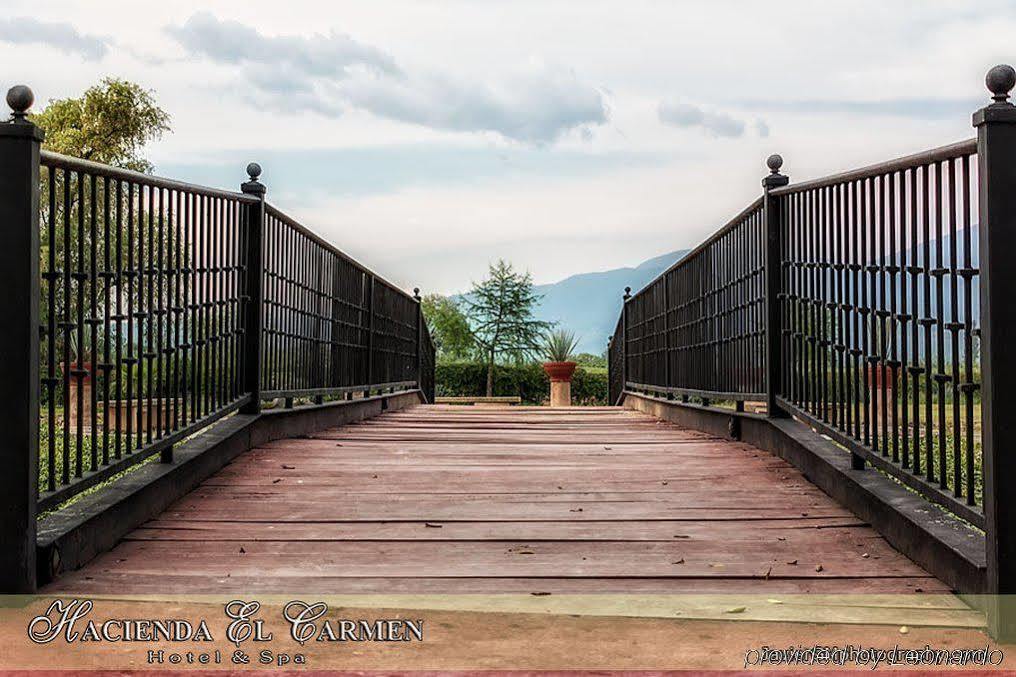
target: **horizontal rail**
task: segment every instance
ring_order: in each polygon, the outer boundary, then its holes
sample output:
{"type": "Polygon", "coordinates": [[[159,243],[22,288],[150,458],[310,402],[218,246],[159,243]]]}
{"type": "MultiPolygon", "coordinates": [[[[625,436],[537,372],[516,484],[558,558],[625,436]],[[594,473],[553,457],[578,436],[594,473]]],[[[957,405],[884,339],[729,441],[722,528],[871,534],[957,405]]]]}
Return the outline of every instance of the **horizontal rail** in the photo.
{"type": "Polygon", "coordinates": [[[299,389],[263,391],[262,395],[263,399],[314,397],[321,397],[359,392],[366,392],[384,390],[404,390],[415,389],[418,385],[416,381],[396,382],[358,385],[350,386],[311,388],[299,389]]]}
{"type": "Polygon", "coordinates": [[[976,138],[959,142],[860,168],[804,182],[790,184],[784,187],[773,189],[770,194],[777,197],[832,186],[862,179],[875,177],[921,166],[958,158],[976,153],[977,143],[976,138]]]}
{"type": "Polygon", "coordinates": [[[629,382],[626,385],[626,390],[652,392],[662,394],[682,395],[710,400],[723,401],[765,401],[765,393],[759,392],[715,391],[690,388],[659,386],[629,382]]]}
{"type": "Polygon", "coordinates": [[[780,406],[791,415],[829,438],[849,452],[861,456],[873,466],[894,478],[903,485],[975,526],[983,530],[985,526],[984,513],[976,506],[970,506],[962,501],[941,492],[937,484],[915,475],[890,460],[883,457],[857,441],[782,397],[777,397],[780,406]]]}
{"type": "Polygon", "coordinates": [[[232,200],[249,204],[257,203],[257,198],[238,192],[212,188],[172,179],[157,176],[60,154],[44,150],[40,152],[41,163],[44,166],[138,184],[195,195],[232,200]]]}
{"type": "Polygon", "coordinates": [[[74,497],[110,479],[116,475],[164,451],[207,428],[216,422],[234,413],[250,401],[250,395],[245,395],[217,411],[194,422],[186,427],[167,436],[93,472],[87,472],[79,479],[72,484],[52,492],[45,492],[40,495],[38,502],[38,509],[40,513],[52,510],[74,497]]]}

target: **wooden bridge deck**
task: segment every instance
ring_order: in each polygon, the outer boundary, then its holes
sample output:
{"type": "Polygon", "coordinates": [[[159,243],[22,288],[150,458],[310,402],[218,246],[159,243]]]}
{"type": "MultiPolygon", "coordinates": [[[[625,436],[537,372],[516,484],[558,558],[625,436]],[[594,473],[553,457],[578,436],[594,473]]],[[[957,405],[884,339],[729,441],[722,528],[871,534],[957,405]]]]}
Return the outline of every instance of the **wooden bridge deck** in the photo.
{"type": "Polygon", "coordinates": [[[860,593],[945,592],[948,588],[891,548],[882,538],[816,488],[788,463],[754,448],[616,408],[488,408],[420,406],[302,438],[274,442],[246,453],[93,563],[56,581],[49,589],[89,593],[376,593],[616,592],[621,593],[860,593]]]}

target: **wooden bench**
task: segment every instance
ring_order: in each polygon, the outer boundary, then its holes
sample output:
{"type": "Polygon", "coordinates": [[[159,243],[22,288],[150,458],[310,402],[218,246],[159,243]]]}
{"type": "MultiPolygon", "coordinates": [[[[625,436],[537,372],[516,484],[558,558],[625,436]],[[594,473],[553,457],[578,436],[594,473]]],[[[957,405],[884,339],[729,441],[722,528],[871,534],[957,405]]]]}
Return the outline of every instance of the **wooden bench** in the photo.
{"type": "Polygon", "coordinates": [[[507,405],[512,406],[521,404],[521,397],[517,396],[475,397],[459,396],[453,397],[435,397],[435,404],[470,405],[479,406],[490,405],[507,405]]]}

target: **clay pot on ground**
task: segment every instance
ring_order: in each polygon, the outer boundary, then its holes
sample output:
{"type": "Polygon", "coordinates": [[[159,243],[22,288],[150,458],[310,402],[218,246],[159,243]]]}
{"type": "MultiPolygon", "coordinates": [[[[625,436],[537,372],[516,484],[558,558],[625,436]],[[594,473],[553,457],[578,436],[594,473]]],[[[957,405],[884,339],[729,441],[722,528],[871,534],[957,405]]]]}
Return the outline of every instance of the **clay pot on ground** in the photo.
{"type": "Polygon", "coordinates": [[[571,405],[571,379],[577,366],[575,362],[568,361],[564,362],[547,362],[542,365],[545,372],[550,379],[550,407],[566,407],[571,405]]]}
{"type": "Polygon", "coordinates": [[[870,394],[870,402],[876,411],[880,411],[882,406],[883,385],[887,402],[892,403],[895,393],[896,384],[893,378],[893,373],[890,367],[882,363],[874,364],[869,363],[867,367],[867,381],[870,394]]]}
{"type": "Polygon", "coordinates": [[[896,385],[893,379],[893,373],[891,368],[887,365],[879,363],[880,364],[869,364],[867,367],[867,373],[869,388],[882,390],[883,382],[887,391],[894,391],[896,385]]]}

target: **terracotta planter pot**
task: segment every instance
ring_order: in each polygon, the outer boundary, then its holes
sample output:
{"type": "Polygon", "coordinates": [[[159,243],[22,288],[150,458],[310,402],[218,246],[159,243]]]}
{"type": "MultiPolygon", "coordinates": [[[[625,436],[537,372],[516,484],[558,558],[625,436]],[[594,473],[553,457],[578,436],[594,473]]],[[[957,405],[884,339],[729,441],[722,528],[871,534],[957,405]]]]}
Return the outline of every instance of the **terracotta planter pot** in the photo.
{"type": "Polygon", "coordinates": [[[566,407],[571,405],[570,390],[570,382],[577,365],[573,362],[548,362],[543,364],[543,368],[550,379],[550,406],[555,407],[566,407]]]}
{"type": "Polygon", "coordinates": [[[886,391],[894,391],[896,386],[891,368],[883,364],[874,365],[870,363],[867,367],[868,384],[870,389],[876,389],[881,390],[884,383],[886,391]]]}
{"type": "Polygon", "coordinates": [[[573,374],[577,366],[577,363],[568,361],[569,362],[547,362],[542,365],[545,372],[552,382],[570,382],[573,374]]]}

